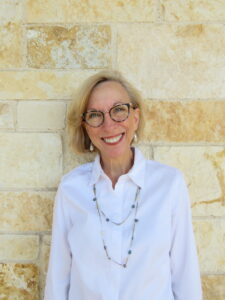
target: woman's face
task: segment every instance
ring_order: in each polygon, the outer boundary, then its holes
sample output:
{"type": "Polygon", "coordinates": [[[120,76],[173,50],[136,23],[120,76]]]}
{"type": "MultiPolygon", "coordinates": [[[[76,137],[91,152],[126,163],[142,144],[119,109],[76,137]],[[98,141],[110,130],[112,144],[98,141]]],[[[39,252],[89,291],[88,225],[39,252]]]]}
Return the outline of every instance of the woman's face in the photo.
{"type": "MultiPolygon", "coordinates": [[[[139,119],[139,109],[135,109],[130,108],[130,113],[128,117],[125,121],[121,122],[115,122],[110,118],[109,113],[105,113],[104,118],[105,116],[104,123],[99,127],[95,128],[88,125],[89,124],[84,123],[87,133],[93,144],[100,152],[101,156],[106,159],[115,158],[122,158],[127,156],[130,152],[130,145],[133,138],[134,134],[138,127],[139,119]]],[[[96,86],[92,92],[88,103],[87,110],[99,110],[103,112],[108,111],[116,104],[127,103],[131,103],[129,96],[127,92],[122,85],[117,82],[112,81],[108,81],[98,84],[100,85],[96,86]]]]}

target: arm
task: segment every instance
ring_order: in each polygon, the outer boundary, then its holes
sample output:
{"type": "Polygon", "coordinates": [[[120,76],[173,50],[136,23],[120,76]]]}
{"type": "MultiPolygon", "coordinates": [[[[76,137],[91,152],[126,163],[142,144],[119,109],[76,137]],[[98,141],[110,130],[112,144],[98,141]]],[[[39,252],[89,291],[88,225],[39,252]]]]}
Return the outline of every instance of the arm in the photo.
{"type": "Polygon", "coordinates": [[[64,197],[62,192],[60,186],[59,187],[56,196],[55,201],[53,217],[52,238],[48,270],[46,282],[45,295],[44,300],[68,300],[68,295],[70,279],[71,255],[69,245],[67,239],[67,235],[69,227],[69,219],[67,213],[65,209],[64,197]]]}
{"type": "Polygon", "coordinates": [[[192,225],[190,203],[187,188],[182,175],[178,174],[175,191],[172,215],[172,236],[170,253],[171,261],[172,288],[175,300],[201,300],[202,298],[201,282],[200,277],[197,254],[192,225]]]}

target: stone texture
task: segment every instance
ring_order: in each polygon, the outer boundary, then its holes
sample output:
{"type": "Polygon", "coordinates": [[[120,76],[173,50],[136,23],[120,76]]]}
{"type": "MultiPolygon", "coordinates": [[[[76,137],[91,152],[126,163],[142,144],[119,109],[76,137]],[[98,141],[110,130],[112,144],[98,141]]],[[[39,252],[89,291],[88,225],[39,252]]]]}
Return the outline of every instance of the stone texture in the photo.
{"type": "Polygon", "coordinates": [[[112,22],[150,22],[155,20],[156,16],[156,0],[143,0],[133,1],[117,0],[113,1],[101,0],[93,0],[89,1],[85,0],[28,0],[27,5],[27,14],[28,22],[34,23],[35,22],[88,22],[112,22]]]}
{"type": "Polygon", "coordinates": [[[148,107],[146,115],[146,119],[148,120],[145,132],[145,139],[154,142],[187,142],[189,143],[202,141],[207,142],[225,142],[225,124],[224,120],[225,108],[225,102],[219,101],[185,101],[181,102],[151,101],[147,101],[148,107]]]}
{"type": "Polygon", "coordinates": [[[62,174],[62,148],[60,136],[58,134],[44,133],[43,134],[39,133],[2,133],[0,136],[1,152],[0,183],[0,187],[9,188],[24,188],[28,187],[43,188],[51,188],[57,186],[62,174]]]}
{"type": "Polygon", "coordinates": [[[24,2],[20,0],[3,0],[5,1],[0,1],[0,23],[5,24],[9,22],[19,23],[22,22],[23,18],[23,10],[24,2]]]}
{"type": "Polygon", "coordinates": [[[14,118],[15,104],[6,102],[0,102],[0,128],[11,129],[15,128],[14,127],[14,118]]]}
{"type": "Polygon", "coordinates": [[[47,231],[51,230],[52,221],[53,199],[54,201],[55,192],[30,192],[26,191],[22,192],[3,192],[3,190],[0,194],[0,216],[1,232],[12,232],[43,231],[47,231]]]}
{"type": "Polygon", "coordinates": [[[142,91],[145,98],[192,98],[225,98],[225,86],[224,84],[225,72],[224,66],[225,60],[224,50],[225,46],[225,28],[223,24],[204,24],[189,25],[167,24],[137,24],[127,25],[118,25],[118,68],[138,89],[142,91]]]}
{"type": "Polygon", "coordinates": [[[32,264],[0,264],[0,296],[2,300],[39,300],[38,281],[38,269],[36,265],[32,264]]]}
{"type": "Polygon", "coordinates": [[[20,129],[29,129],[27,130],[37,129],[46,131],[47,130],[52,130],[63,129],[65,126],[66,104],[61,102],[52,102],[54,101],[49,102],[45,101],[46,102],[31,102],[21,101],[18,105],[17,127],[20,129]]]}
{"type": "Polygon", "coordinates": [[[210,147],[192,146],[190,147],[154,147],[154,159],[163,163],[174,166],[181,170],[185,175],[192,201],[192,211],[194,216],[225,216],[225,151],[224,147],[214,146],[210,147]]]}
{"type": "Polygon", "coordinates": [[[144,155],[146,159],[151,160],[153,159],[153,149],[151,145],[143,143],[140,141],[135,144],[133,145],[136,147],[140,150],[141,150],[142,154],[144,155]]]}
{"type": "Polygon", "coordinates": [[[67,14],[68,0],[62,1],[64,0],[27,0],[26,11],[27,9],[27,21],[28,23],[49,22],[69,22],[68,18],[66,21],[67,14]]]}
{"type": "Polygon", "coordinates": [[[64,156],[64,160],[63,173],[66,173],[70,171],[74,168],[82,164],[93,161],[95,156],[96,155],[91,153],[79,154],[79,155],[74,153],[72,149],[70,148],[69,143],[69,139],[67,134],[65,133],[63,136],[63,140],[64,156]]]}
{"type": "Polygon", "coordinates": [[[51,236],[43,236],[42,243],[42,245],[40,255],[40,283],[41,293],[43,297],[44,292],[46,277],[48,268],[48,264],[50,248],[51,240],[51,236]]]}
{"type": "Polygon", "coordinates": [[[48,263],[50,250],[51,240],[51,236],[47,235],[42,237],[42,243],[40,256],[41,264],[41,268],[45,274],[46,275],[48,268],[48,263]]]}
{"type": "Polygon", "coordinates": [[[22,29],[21,25],[9,22],[9,23],[0,26],[0,42],[1,40],[0,47],[0,68],[17,68],[22,67],[23,63],[22,52],[22,29]]]}
{"type": "Polygon", "coordinates": [[[39,237],[37,236],[12,235],[0,235],[0,260],[33,260],[37,259],[39,251],[39,237]]]}
{"type": "Polygon", "coordinates": [[[71,97],[71,93],[88,77],[94,73],[93,71],[51,71],[45,70],[47,71],[36,71],[0,72],[0,99],[19,99],[23,100],[28,99],[45,99],[68,99],[71,97]]]}
{"type": "Polygon", "coordinates": [[[215,220],[211,219],[212,220],[194,220],[194,229],[196,240],[199,257],[199,260],[201,272],[209,273],[213,273],[217,272],[219,273],[224,272],[225,268],[224,246],[225,232],[225,220],[219,219],[215,220]]]}
{"type": "Polygon", "coordinates": [[[179,1],[165,0],[161,0],[161,8],[164,21],[197,21],[195,22],[203,21],[225,21],[225,2],[220,0],[191,0],[179,1]]]}
{"type": "Polygon", "coordinates": [[[224,300],[225,298],[225,275],[212,275],[210,276],[203,276],[202,279],[203,295],[204,293],[204,300],[224,300]]]}
{"type": "Polygon", "coordinates": [[[35,68],[106,68],[110,66],[111,60],[111,31],[109,26],[103,25],[89,25],[81,26],[77,25],[72,27],[58,26],[32,26],[27,29],[28,47],[28,66],[35,68]]]}

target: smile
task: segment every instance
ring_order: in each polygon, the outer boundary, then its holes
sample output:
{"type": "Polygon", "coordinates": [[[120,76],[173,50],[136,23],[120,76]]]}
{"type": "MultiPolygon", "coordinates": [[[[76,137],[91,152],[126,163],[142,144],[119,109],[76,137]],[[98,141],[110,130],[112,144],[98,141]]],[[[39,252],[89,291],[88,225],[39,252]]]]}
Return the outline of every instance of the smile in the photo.
{"type": "Polygon", "coordinates": [[[104,142],[110,144],[114,144],[120,141],[122,138],[124,134],[120,134],[120,135],[114,137],[108,138],[102,138],[104,142]]]}

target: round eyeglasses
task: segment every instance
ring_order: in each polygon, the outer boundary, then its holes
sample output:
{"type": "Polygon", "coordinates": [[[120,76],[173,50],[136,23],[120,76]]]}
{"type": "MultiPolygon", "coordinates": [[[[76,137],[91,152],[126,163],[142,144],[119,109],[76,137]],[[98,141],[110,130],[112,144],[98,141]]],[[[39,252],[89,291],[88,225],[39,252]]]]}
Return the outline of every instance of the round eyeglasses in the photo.
{"type": "Polygon", "coordinates": [[[132,103],[124,103],[122,104],[118,104],[114,106],[108,111],[102,112],[103,111],[94,110],[90,110],[82,114],[82,118],[84,122],[86,122],[89,126],[94,127],[98,127],[102,125],[104,123],[105,113],[109,113],[110,118],[114,121],[117,122],[121,122],[125,121],[128,117],[130,112],[130,108],[136,109],[134,108],[132,103]]]}

